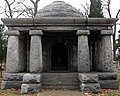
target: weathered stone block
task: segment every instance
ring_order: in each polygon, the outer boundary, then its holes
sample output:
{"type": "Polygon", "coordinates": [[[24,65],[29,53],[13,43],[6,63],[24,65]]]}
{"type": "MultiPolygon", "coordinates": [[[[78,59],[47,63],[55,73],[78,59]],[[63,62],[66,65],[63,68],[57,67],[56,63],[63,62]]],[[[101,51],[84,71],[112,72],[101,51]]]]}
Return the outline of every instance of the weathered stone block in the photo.
{"type": "Polygon", "coordinates": [[[96,92],[94,93],[99,92],[101,91],[101,89],[100,84],[98,83],[82,83],[80,86],[81,91],[84,92],[96,92]]]}
{"type": "Polygon", "coordinates": [[[21,93],[25,93],[34,92],[39,92],[41,89],[41,84],[22,84],[21,89],[21,93]]]}
{"type": "Polygon", "coordinates": [[[23,77],[23,82],[28,83],[32,83],[30,84],[35,83],[40,83],[41,81],[42,75],[40,74],[33,74],[27,73],[29,74],[25,74],[23,77]]]}
{"type": "Polygon", "coordinates": [[[101,30],[101,35],[113,35],[113,30],[101,30]]]}
{"type": "Polygon", "coordinates": [[[117,80],[117,74],[113,73],[98,73],[98,76],[99,80],[117,80]]]}
{"type": "Polygon", "coordinates": [[[98,76],[99,75],[95,74],[90,73],[92,74],[88,73],[82,73],[84,74],[80,73],[79,72],[78,77],[81,83],[82,82],[86,83],[84,82],[89,83],[94,83],[98,82],[98,76]]]}
{"type": "Polygon", "coordinates": [[[10,89],[11,88],[20,89],[22,84],[22,80],[21,82],[19,81],[2,81],[1,85],[1,89],[10,89]]]}
{"type": "Polygon", "coordinates": [[[118,89],[119,88],[118,81],[116,80],[100,80],[98,81],[102,89],[118,89]]]}
{"type": "Polygon", "coordinates": [[[6,81],[22,81],[23,79],[23,75],[26,73],[4,73],[3,76],[3,80],[6,81]]]}

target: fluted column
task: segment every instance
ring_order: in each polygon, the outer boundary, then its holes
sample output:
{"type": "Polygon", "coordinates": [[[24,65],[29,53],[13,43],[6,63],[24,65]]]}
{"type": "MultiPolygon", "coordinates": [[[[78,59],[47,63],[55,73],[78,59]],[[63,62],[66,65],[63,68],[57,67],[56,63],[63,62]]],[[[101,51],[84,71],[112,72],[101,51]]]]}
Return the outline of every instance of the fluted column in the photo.
{"type": "Polygon", "coordinates": [[[22,71],[21,67],[19,61],[20,63],[20,59],[19,56],[20,58],[19,47],[19,38],[20,32],[17,30],[12,30],[7,32],[8,38],[7,54],[6,67],[6,72],[13,72],[13,73],[22,71]]]}
{"type": "Polygon", "coordinates": [[[88,40],[88,35],[90,34],[89,31],[90,30],[79,30],[77,31],[78,39],[78,72],[90,72],[90,58],[89,53],[88,40]]]}
{"type": "Polygon", "coordinates": [[[97,67],[98,72],[99,71],[108,72],[113,72],[114,70],[113,60],[112,51],[111,34],[112,36],[113,32],[112,30],[101,30],[101,36],[102,34],[100,49],[100,63],[97,67]]]}
{"type": "Polygon", "coordinates": [[[43,35],[43,34],[42,30],[30,30],[31,39],[30,52],[30,62],[29,71],[32,73],[38,73],[42,72],[43,68],[42,55],[42,48],[41,39],[41,35],[43,35]]]}

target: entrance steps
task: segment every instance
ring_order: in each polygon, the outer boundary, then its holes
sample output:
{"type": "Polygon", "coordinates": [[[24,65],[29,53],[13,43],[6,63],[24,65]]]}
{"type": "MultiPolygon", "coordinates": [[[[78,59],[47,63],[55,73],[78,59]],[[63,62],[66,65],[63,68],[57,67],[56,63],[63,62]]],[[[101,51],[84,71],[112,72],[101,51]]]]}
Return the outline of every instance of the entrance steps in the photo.
{"type": "Polygon", "coordinates": [[[42,82],[42,88],[45,89],[79,89],[79,86],[78,73],[43,73],[42,82]]]}

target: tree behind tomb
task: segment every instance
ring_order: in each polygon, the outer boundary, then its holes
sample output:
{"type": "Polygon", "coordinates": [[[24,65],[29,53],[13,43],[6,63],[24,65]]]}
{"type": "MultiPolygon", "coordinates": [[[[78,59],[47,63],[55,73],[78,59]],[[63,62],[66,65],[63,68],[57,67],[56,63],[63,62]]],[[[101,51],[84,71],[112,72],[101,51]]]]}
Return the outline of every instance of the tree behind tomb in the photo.
{"type": "Polygon", "coordinates": [[[89,17],[95,17],[96,19],[96,17],[100,18],[105,17],[103,15],[102,8],[102,4],[101,0],[90,0],[91,4],[90,5],[90,12],[89,17]]]}

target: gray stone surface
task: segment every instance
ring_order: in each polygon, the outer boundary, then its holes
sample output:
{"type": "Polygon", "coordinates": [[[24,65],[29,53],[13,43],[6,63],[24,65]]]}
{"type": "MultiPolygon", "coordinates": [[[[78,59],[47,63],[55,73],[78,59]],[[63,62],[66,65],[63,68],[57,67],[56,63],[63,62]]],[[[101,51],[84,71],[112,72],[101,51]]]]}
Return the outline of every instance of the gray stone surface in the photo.
{"type": "Polygon", "coordinates": [[[54,2],[46,6],[40,10],[39,11],[36,16],[37,18],[44,17],[78,17],[83,18],[82,12],[81,14],[76,8],[75,8],[68,4],[63,1],[54,1],[54,2]]]}
{"type": "Polygon", "coordinates": [[[19,55],[20,57],[19,52],[19,40],[18,36],[9,36],[8,39],[8,44],[7,51],[7,55],[6,68],[6,72],[14,72],[12,73],[17,72],[18,72],[22,71],[21,67],[19,63],[19,55]]]}
{"type": "Polygon", "coordinates": [[[84,85],[84,83],[80,85],[80,90],[83,92],[92,92],[96,93],[101,91],[101,88],[99,83],[85,83],[84,85]]]}
{"type": "Polygon", "coordinates": [[[23,78],[23,82],[26,83],[32,83],[30,84],[36,83],[40,83],[42,78],[42,75],[40,74],[32,74],[28,73],[24,75],[23,78]]]}
{"type": "Polygon", "coordinates": [[[113,35],[113,30],[102,30],[101,33],[101,35],[113,35]]]}
{"type": "Polygon", "coordinates": [[[100,80],[98,81],[102,89],[118,89],[119,87],[118,81],[116,80],[100,80]]]}
{"type": "Polygon", "coordinates": [[[11,35],[15,36],[19,36],[20,34],[21,33],[17,30],[9,30],[5,33],[10,36],[11,35]]]}
{"type": "Polygon", "coordinates": [[[25,93],[34,92],[40,92],[41,88],[41,84],[22,84],[21,89],[21,93],[25,93]]]}
{"type": "Polygon", "coordinates": [[[88,30],[77,30],[76,36],[77,35],[89,35],[90,33],[90,31],[88,30]]]}
{"type": "Polygon", "coordinates": [[[87,73],[78,73],[78,77],[80,81],[80,82],[85,83],[97,83],[98,81],[98,75],[97,74],[87,73]]]}
{"type": "Polygon", "coordinates": [[[1,85],[1,89],[10,89],[11,88],[20,89],[22,84],[22,81],[2,81],[1,85]]]}
{"type": "Polygon", "coordinates": [[[23,79],[23,75],[26,73],[4,73],[3,76],[3,80],[6,81],[22,81],[23,79]]]}
{"type": "Polygon", "coordinates": [[[30,70],[29,68],[30,72],[34,73],[38,73],[43,71],[43,66],[42,62],[43,64],[42,59],[42,47],[41,40],[41,36],[31,36],[31,40],[30,53],[30,68],[29,66],[30,70]]]}
{"type": "Polygon", "coordinates": [[[108,72],[113,72],[114,70],[113,60],[112,53],[112,49],[111,36],[105,35],[107,36],[102,36],[101,42],[100,55],[100,62],[101,63],[97,64],[96,69],[97,71],[108,72]]]}
{"type": "Polygon", "coordinates": [[[95,73],[99,75],[98,76],[99,80],[117,80],[117,74],[113,73],[104,72],[102,73],[95,73]]]}
{"type": "Polygon", "coordinates": [[[42,30],[30,30],[29,34],[32,35],[41,35],[39,36],[43,35],[43,34],[42,30]]]}
{"type": "Polygon", "coordinates": [[[88,36],[85,36],[81,35],[80,37],[78,34],[78,72],[90,72],[90,58],[89,53],[88,40],[88,36]]]}

